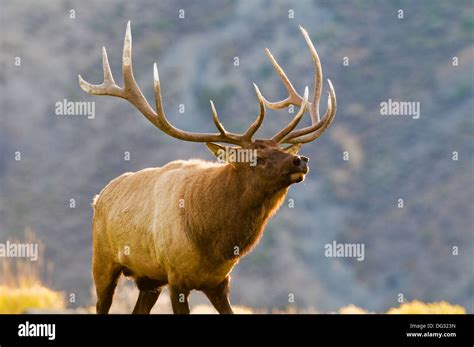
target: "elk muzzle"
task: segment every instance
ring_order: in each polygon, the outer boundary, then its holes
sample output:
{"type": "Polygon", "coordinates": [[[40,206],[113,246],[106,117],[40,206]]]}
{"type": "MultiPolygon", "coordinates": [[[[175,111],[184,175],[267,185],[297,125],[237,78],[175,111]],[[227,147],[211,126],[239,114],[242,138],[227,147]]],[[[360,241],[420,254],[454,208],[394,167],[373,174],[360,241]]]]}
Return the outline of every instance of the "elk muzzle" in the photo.
{"type": "Polygon", "coordinates": [[[298,183],[304,180],[305,174],[307,174],[309,170],[308,163],[309,159],[307,157],[301,156],[294,156],[292,162],[294,166],[295,172],[294,172],[290,174],[290,179],[292,183],[298,183]]]}

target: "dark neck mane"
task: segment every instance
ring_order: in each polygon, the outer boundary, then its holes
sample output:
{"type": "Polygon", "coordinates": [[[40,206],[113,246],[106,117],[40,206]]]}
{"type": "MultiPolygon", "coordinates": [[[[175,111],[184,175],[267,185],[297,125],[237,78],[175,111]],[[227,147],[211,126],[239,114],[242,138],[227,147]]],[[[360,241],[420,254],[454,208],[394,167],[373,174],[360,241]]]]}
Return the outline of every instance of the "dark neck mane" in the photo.
{"type": "Polygon", "coordinates": [[[207,198],[195,207],[198,211],[192,214],[192,218],[187,219],[188,234],[195,242],[203,254],[214,259],[228,260],[238,258],[249,252],[258,241],[262,234],[267,221],[281,205],[286,195],[288,187],[278,189],[266,186],[259,181],[250,179],[248,175],[234,169],[229,165],[214,168],[219,171],[214,174],[205,188],[207,192],[199,192],[207,198]]]}

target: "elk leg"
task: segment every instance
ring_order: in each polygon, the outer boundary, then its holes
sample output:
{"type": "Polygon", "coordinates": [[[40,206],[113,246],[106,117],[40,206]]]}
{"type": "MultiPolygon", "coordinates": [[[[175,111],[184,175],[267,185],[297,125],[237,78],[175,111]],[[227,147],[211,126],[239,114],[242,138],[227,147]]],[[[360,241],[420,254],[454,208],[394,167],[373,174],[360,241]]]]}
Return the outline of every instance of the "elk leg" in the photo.
{"type": "Polygon", "coordinates": [[[230,284],[229,277],[226,277],[218,286],[211,288],[206,288],[202,290],[208,298],[212,304],[220,314],[234,314],[229,300],[230,284]]]}
{"type": "Polygon", "coordinates": [[[156,302],[161,292],[161,288],[156,288],[158,289],[150,290],[140,290],[138,299],[136,303],[135,307],[132,313],[135,314],[149,314],[152,308],[156,302]]]}
{"type": "Polygon", "coordinates": [[[169,285],[170,297],[174,314],[189,314],[190,312],[189,308],[188,299],[189,292],[190,291],[181,289],[177,286],[169,285]]]}
{"type": "Polygon", "coordinates": [[[111,305],[114,293],[121,271],[120,267],[114,266],[111,265],[108,269],[99,268],[97,265],[93,267],[93,275],[96,288],[97,298],[96,310],[97,314],[108,314],[111,305]]]}

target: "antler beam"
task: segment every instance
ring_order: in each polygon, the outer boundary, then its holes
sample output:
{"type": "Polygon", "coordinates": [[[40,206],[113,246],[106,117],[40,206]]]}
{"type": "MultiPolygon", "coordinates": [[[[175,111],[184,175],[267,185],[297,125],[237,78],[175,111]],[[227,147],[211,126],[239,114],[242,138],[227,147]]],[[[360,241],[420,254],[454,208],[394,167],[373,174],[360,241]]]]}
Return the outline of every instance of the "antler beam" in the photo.
{"type": "Polygon", "coordinates": [[[289,94],[286,99],[275,102],[270,102],[264,98],[255,84],[254,85],[261,110],[255,120],[243,134],[228,132],[220,122],[214,103],[210,101],[214,124],[220,133],[200,133],[185,131],[174,127],[168,120],[165,113],[162,100],[158,69],[155,62],[153,69],[156,112],[150,105],[139,88],[133,75],[132,58],[132,37],[129,20],[127,27],[124,41],[122,67],[124,86],[120,88],[114,80],[110,67],[105,47],[102,54],[104,79],[102,84],[94,85],[87,82],[79,75],[79,81],[81,88],[89,94],[98,95],[109,95],[119,97],[129,101],[154,125],[165,133],[180,140],[196,142],[223,142],[243,146],[247,146],[253,142],[252,138],[263,122],[265,115],[265,106],[275,109],[281,109],[293,105],[300,106],[300,110],[289,124],[271,138],[278,143],[304,143],[312,141],[320,136],[330,125],[336,115],[336,98],[333,86],[328,79],[329,93],[327,112],[321,121],[319,114],[319,105],[322,89],[322,69],[318,55],[305,29],[300,27],[302,33],[310,50],[315,69],[315,83],[312,101],[308,102],[308,90],[306,86],[303,98],[298,94],[283,70],[268,49],[265,50],[283,82],[289,94]],[[294,130],[307,109],[310,113],[312,125],[298,130],[294,130]]]}
{"type": "Polygon", "coordinates": [[[119,97],[127,100],[132,104],[155,126],[167,134],[180,140],[196,142],[220,142],[234,144],[242,146],[249,145],[252,141],[252,137],[261,125],[265,115],[265,107],[264,100],[257,86],[255,87],[260,107],[260,112],[256,119],[244,134],[237,134],[226,131],[219,121],[214,105],[211,101],[214,122],[220,133],[199,133],[184,131],[173,126],[168,120],[164,111],[161,94],[161,89],[156,62],[154,65],[154,87],[155,91],[156,113],[150,105],[139,88],[134,78],[132,64],[132,41],[130,20],[127,25],[124,43],[122,65],[122,69],[124,84],[123,88],[119,87],[115,82],[111,71],[105,47],[103,49],[103,60],[104,80],[102,84],[98,85],[94,85],[87,82],[79,75],[79,81],[81,88],[89,94],[98,95],[107,95],[119,97]]]}

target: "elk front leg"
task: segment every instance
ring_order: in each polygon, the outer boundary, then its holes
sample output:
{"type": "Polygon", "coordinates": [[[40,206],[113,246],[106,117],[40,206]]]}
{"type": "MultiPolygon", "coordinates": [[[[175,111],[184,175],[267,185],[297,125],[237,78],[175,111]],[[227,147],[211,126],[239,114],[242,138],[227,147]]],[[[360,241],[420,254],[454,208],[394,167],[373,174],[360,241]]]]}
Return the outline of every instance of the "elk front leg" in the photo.
{"type": "Polygon", "coordinates": [[[114,293],[119,278],[121,274],[121,268],[116,264],[105,264],[102,262],[98,261],[98,257],[97,254],[94,258],[93,269],[93,276],[96,288],[97,298],[96,310],[97,314],[107,314],[111,306],[114,293]]]}
{"type": "Polygon", "coordinates": [[[217,287],[203,289],[203,291],[213,305],[220,314],[232,314],[234,313],[231,306],[229,299],[230,285],[230,280],[227,276],[217,287]]]}
{"type": "Polygon", "coordinates": [[[188,314],[190,313],[188,301],[189,290],[185,290],[178,286],[172,285],[170,283],[169,287],[171,303],[172,303],[172,307],[174,314],[188,314]]]}

